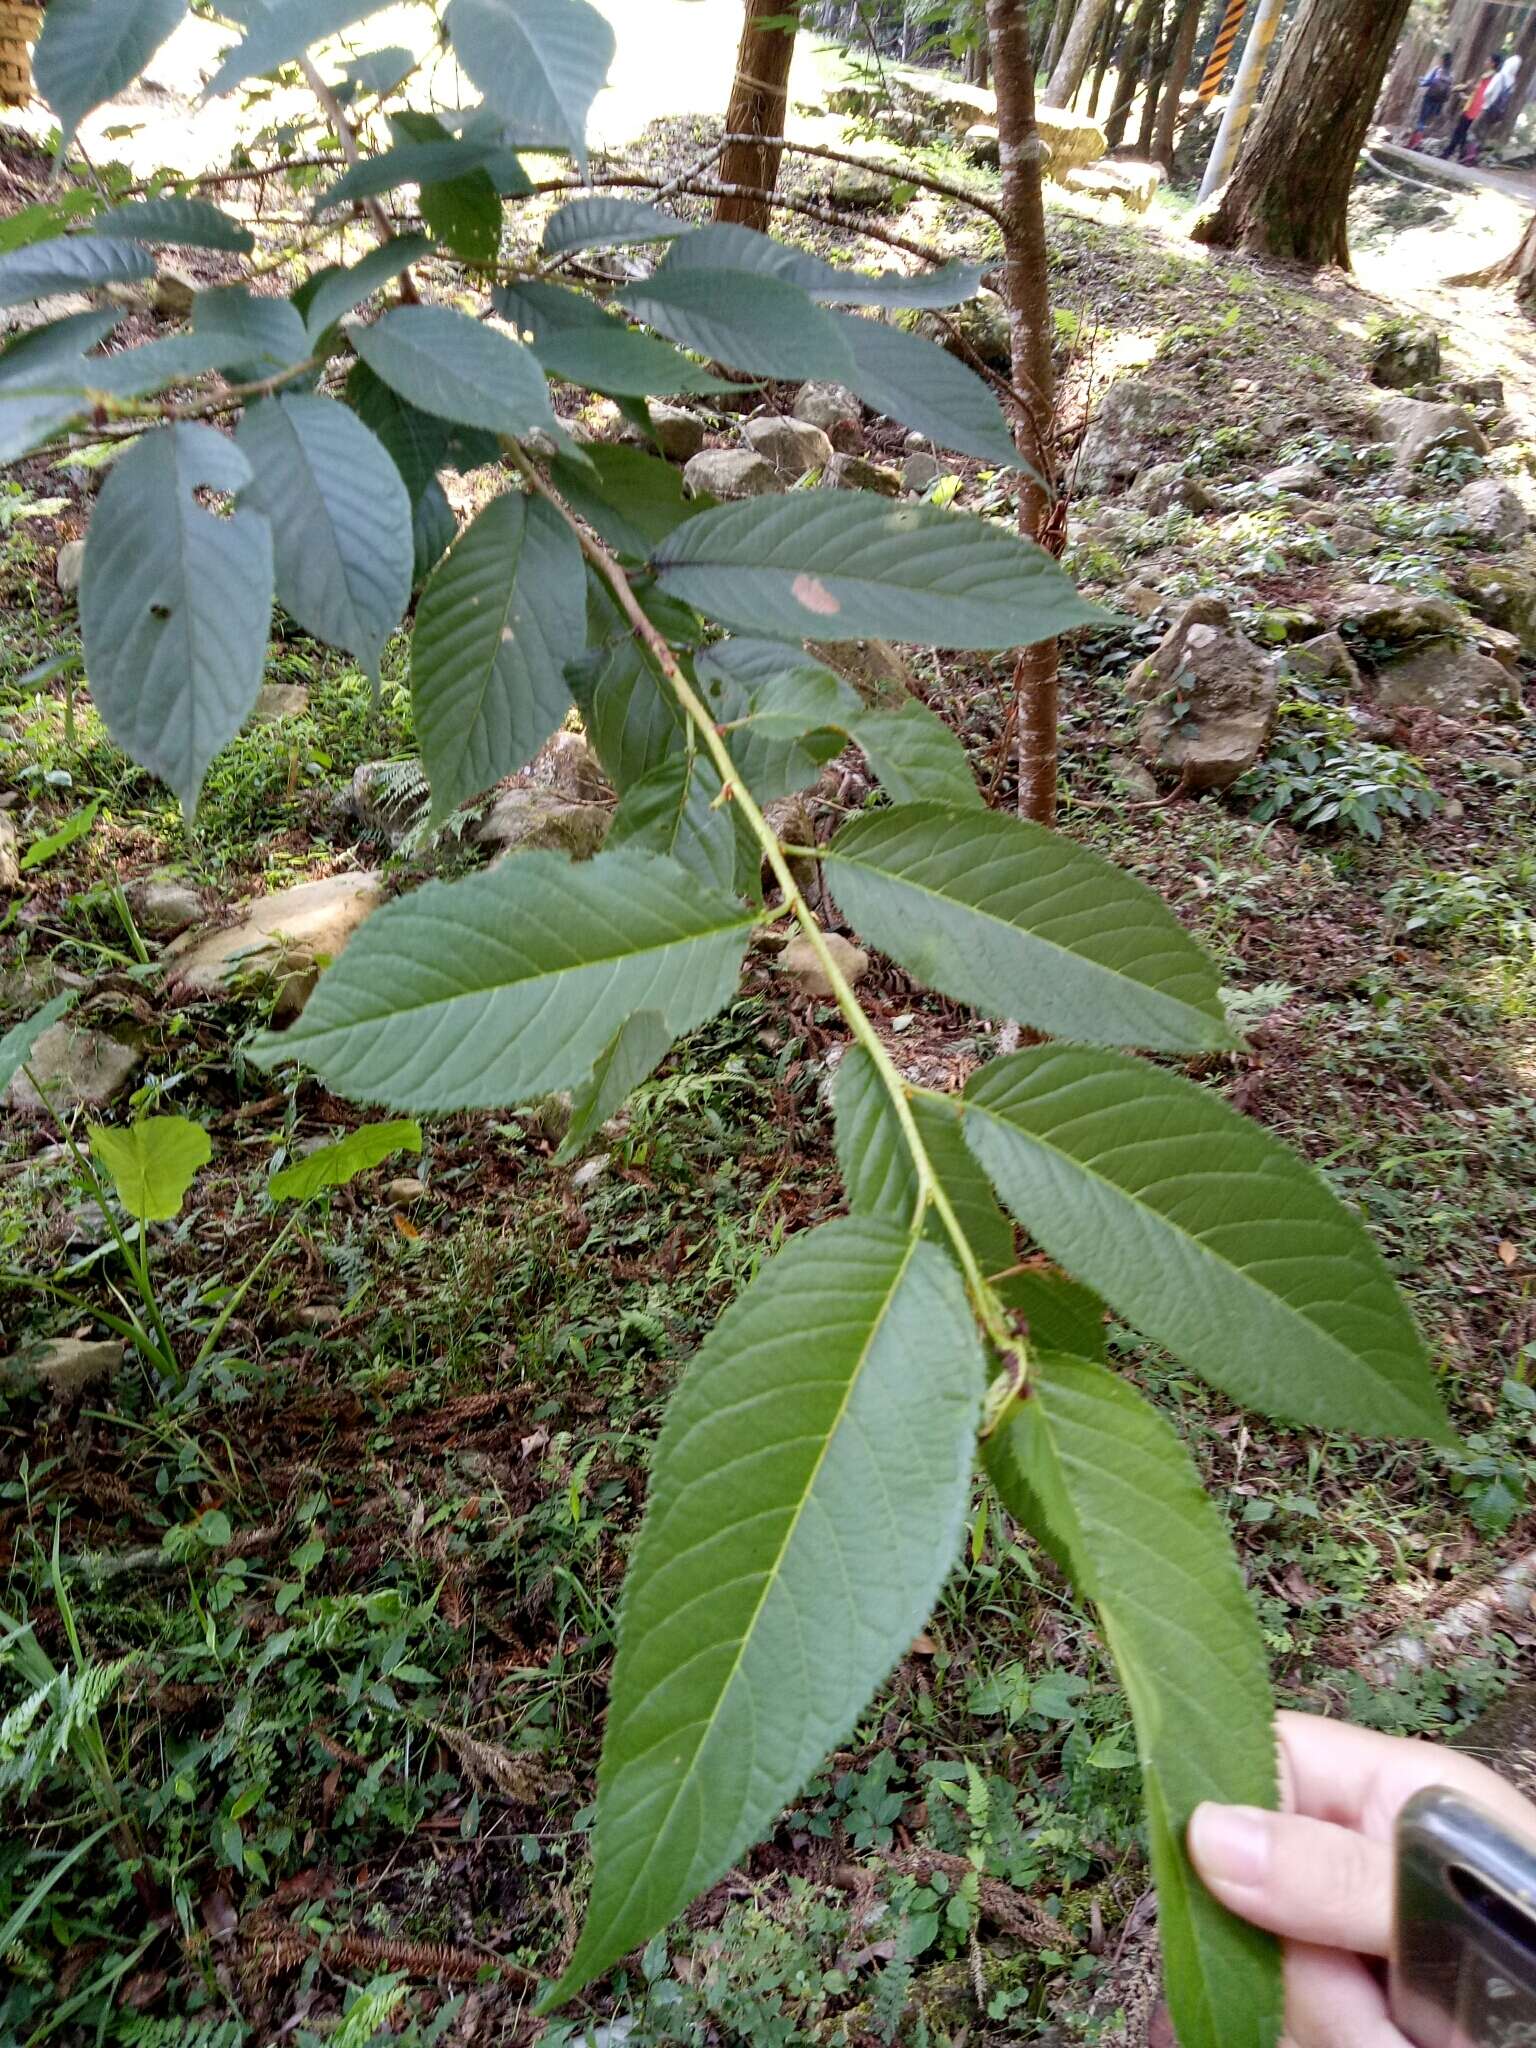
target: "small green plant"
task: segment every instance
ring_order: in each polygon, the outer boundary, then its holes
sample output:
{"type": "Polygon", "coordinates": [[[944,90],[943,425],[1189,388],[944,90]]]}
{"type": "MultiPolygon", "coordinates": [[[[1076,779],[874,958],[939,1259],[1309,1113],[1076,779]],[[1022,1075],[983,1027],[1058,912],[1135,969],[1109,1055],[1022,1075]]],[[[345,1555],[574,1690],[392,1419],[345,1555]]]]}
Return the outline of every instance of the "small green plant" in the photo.
{"type": "Polygon", "coordinates": [[[1362,738],[1350,710],[1300,694],[1281,703],[1279,728],[1267,756],[1235,785],[1237,794],[1255,799],[1253,815],[1259,822],[1280,818],[1306,830],[1348,830],[1371,842],[1381,839],[1385,819],[1413,820],[1431,815],[1442,802],[1415,756],[1362,738]]]}

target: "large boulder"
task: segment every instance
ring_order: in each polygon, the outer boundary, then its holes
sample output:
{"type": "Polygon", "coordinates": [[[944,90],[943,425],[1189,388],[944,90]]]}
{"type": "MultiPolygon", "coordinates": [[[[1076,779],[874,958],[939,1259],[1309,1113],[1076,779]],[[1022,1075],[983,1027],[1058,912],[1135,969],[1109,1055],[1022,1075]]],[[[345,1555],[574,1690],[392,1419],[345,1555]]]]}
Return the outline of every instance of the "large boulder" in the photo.
{"type": "Polygon", "coordinates": [[[1160,444],[1174,405],[1172,393],[1148,378],[1123,378],[1110,385],[1101,397],[1080,449],[1076,469],[1077,487],[1085,495],[1105,494],[1127,487],[1151,461],[1160,444]]]}
{"type": "Polygon", "coordinates": [[[1060,182],[1073,170],[1096,163],[1105,156],[1108,145],[1104,130],[1098,122],[1085,115],[1044,104],[1037,104],[1035,111],[1037,130],[1050,153],[1047,165],[1048,175],[1060,182]]]}
{"type": "Polygon", "coordinates": [[[1067,171],[1060,180],[1067,190],[1083,196],[1115,201],[1128,211],[1139,215],[1147,212],[1163,181],[1164,174],[1160,165],[1127,160],[1108,160],[1092,164],[1081,164],[1067,171]]]}
{"type": "Polygon", "coordinates": [[[1455,719],[1470,719],[1519,706],[1519,684],[1504,665],[1466,640],[1435,640],[1406,650],[1378,666],[1372,693],[1374,703],[1386,710],[1427,709],[1455,719]]]}
{"type": "Polygon", "coordinates": [[[1372,383],[1389,389],[1402,390],[1437,382],[1441,372],[1441,345],[1438,333],[1427,325],[1411,321],[1389,323],[1376,334],[1371,347],[1370,372],[1372,383]]]}
{"type": "Polygon", "coordinates": [[[475,832],[476,842],[501,857],[518,852],[549,850],[564,853],[577,860],[587,858],[600,848],[614,814],[606,804],[572,800],[547,789],[515,788],[503,791],[475,832]]]}
{"type": "Polygon", "coordinates": [[[1510,486],[1495,477],[1483,476],[1472,480],[1461,489],[1455,501],[1455,512],[1460,529],[1481,545],[1489,547],[1511,545],[1523,539],[1529,527],[1529,516],[1522,500],[1510,486]]]}
{"type": "MultiPolygon", "coordinates": [[[[808,938],[792,938],[780,952],[775,963],[776,970],[796,994],[815,999],[831,999],[835,991],[817,953],[808,938]]],[[[849,986],[855,984],[868,973],[870,957],[864,950],[834,931],[823,934],[823,942],[849,986]]]]}
{"type": "Polygon", "coordinates": [[[1415,469],[1431,449],[1464,449],[1486,454],[1488,441],[1465,408],[1444,402],[1419,400],[1398,394],[1382,400],[1375,417],[1385,439],[1393,445],[1396,466],[1403,470],[1415,469]]]}
{"type": "Polygon", "coordinates": [[[10,1108],[34,1114],[44,1108],[46,1099],[57,1109],[103,1109],[124,1092],[141,1062],[140,1050],[100,1030],[64,1019],[45,1030],[33,1044],[26,1065],[42,1088],[35,1087],[27,1073],[17,1071],[6,1089],[3,1102],[10,1108]]]}
{"type": "Polygon", "coordinates": [[[1191,600],[1154,653],[1134,669],[1126,687],[1132,699],[1143,706],[1136,736],[1142,757],[1158,772],[1196,790],[1226,789],[1259,760],[1273,723],[1278,697],[1276,666],[1233,628],[1225,602],[1208,595],[1191,600]]]}
{"type": "Polygon", "coordinates": [[[313,989],[323,963],[339,955],[359,926],[384,899],[379,875],[371,871],[339,874],[282,890],[256,900],[238,923],[215,932],[185,937],[170,949],[170,986],[177,996],[214,999],[229,993],[232,984],[250,980],[276,989],[274,1022],[288,1022],[298,1015],[313,989]]]}
{"type": "Polygon", "coordinates": [[[1396,649],[1431,638],[1460,637],[1464,623],[1462,612],[1450,600],[1429,594],[1409,592],[1387,585],[1361,584],[1347,587],[1332,601],[1333,626],[1355,639],[1369,658],[1376,649],[1396,649]]]}
{"type": "Polygon", "coordinates": [[[802,385],[795,394],[793,416],[821,429],[828,437],[834,450],[841,453],[857,453],[863,446],[862,424],[863,410],[861,401],[848,387],[832,381],[812,380],[802,385]]]}
{"type": "Polygon", "coordinates": [[[837,168],[832,179],[831,198],[834,204],[856,211],[880,208],[887,203],[892,187],[892,177],[877,170],[842,163],[837,168]]]}
{"type": "Polygon", "coordinates": [[[693,496],[709,496],[723,500],[742,499],[784,491],[784,483],[772,464],[750,449],[709,449],[693,457],[685,466],[683,476],[685,490],[693,496]]]}
{"type": "Polygon", "coordinates": [[[819,426],[794,418],[766,415],[743,423],[741,431],[752,452],[772,464],[780,479],[794,481],[814,470],[825,471],[832,458],[833,448],[829,437],[819,426]]]}
{"type": "Polygon", "coordinates": [[[1473,562],[1463,565],[1457,576],[1457,589],[1472,612],[1487,624],[1517,635],[1526,654],[1536,656],[1536,571],[1527,561],[1473,562]]]}
{"type": "Polygon", "coordinates": [[[261,685],[247,719],[247,726],[275,724],[304,715],[309,709],[309,690],[304,684],[265,683],[261,685]]]}

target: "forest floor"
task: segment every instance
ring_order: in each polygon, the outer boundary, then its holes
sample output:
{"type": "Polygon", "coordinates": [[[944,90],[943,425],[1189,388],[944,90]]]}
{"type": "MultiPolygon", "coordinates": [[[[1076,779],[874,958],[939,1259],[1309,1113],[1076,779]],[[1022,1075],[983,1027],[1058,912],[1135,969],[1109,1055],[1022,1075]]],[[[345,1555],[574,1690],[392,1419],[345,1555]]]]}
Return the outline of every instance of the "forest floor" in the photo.
{"type": "MultiPolygon", "coordinates": [[[[97,1336],[123,1277],[104,1217],[50,1120],[12,1112],[0,1137],[9,1373],[0,1382],[0,1615],[26,1613],[54,1663],[101,1676],[101,1747],[43,1757],[0,1831],[0,1921],[22,1904],[21,1861],[33,1843],[86,1844],[8,1950],[0,2040],[213,2043],[515,2042],[829,2044],[1143,2041],[1155,1999],[1155,1946],[1128,1711],[1091,1625],[1052,1569],[979,1497],[969,1545],[932,1622],[856,1732],[765,1844],[572,2016],[533,2020],[534,1980],[555,1974],[577,1928],[615,1600],[667,1391],[722,1304],[773,1246],[840,1205],[822,1086],[839,1019],[755,974],[739,1002],[672,1057],[588,1158],[563,1167],[550,1111],[433,1119],[423,1148],[322,1201],[257,1276],[204,1368],[167,1394],[134,1368],[69,1397],[26,1369],[45,1336],[97,1336]]],[[[1211,511],[1150,513],[1127,494],[1073,504],[1069,567],[1118,617],[1065,645],[1063,828],[1156,885],[1219,961],[1247,1046],[1199,1070],[1305,1153],[1364,1214],[1420,1315],[1463,1445],[1443,1454],[1282,1428],[1246,1416],[1118,1327],[1111,1356],[1172,1413],[1231,1520],[1285,1700],[1391,1728],[1461,1736],[1535,1672],[1528,1596],[1514,1590],[1454,1636],[1437,1624],[1536,1545],[1536,733],[1527,716],[1396,715],[1295,693],[1255,784],[1201,800],[1146,788],[1123,679],[1194,593],[1222,596],[1239,630],[1277,650],[1324,619],[1345,585],[1450,594],[1475,553],[1450,508],[1470,476],[1496,474],[1536,507],[1536,335],[1502,294],[1435,287],[1487,232],[1475,201],[1363,186],[1359,277],[1306,280],[1192,248],[1175,198],[1139,221],[1051,190],[1049,223],[1070,447],[1119,376],[1148,377],[1168,395],[1158,450],[1213,494],[1211,511]],[[1504,402],[1483,404],[1492,451],[1398,470],[1372,431],[1371,323],[1426,311],[1446,338],[1445,380],[1502,376],[1504,402]],[[1260,480],[1285,461],[1316,463],[1323,483],[1303,502],[1260,480]],[[1295,821],[1315,800],[1352,805],[1381,835],[1295,821]],[[1422,774],[1434,808],[1401,823],[1383,798],[1422,774]]],[[[85,697],[30,672],[79,644],[55,556],[87,521],[92,471],[55,458],[0,476],[0,781],[28,863],[6,914],[0,1026],[71,986],[90,1025],[133,1047],[142,1098],[198,1117],[215,1146],[182,1217],[149,1233],[153,1288],[184,1358],[272,1245],[262,1183],[274,1162],[359,1121],[308,1077],[258,1075],[241,1051],[272,997],[178,998],[123,885],[169,873],[218,920],[261,893],[324,875],[378,870],[392,889],[479,857],[454,838],[394,852],[344,801],[355,768],[412,752],[403,639],[391,646],[378,710],[361,675],[291,630],[273,642],[268,680],[308,691],[297,715],[252,727],[215,762],[195,828],[110,742],[85,697]]],[[[904,1063],[958,1079],[988,1051],[988,1029],[878,962],[863,990],[904,1063]]],[[[997,801],[1010,802],[1007,661],[917,655],[918,688],[964,734],[997,801]]],[[[989,250],[972,217],[918,194],[883,220],[958,253],[989,250]]],[[[1006,487],[959,464],[958,503],[998,510],[1006,487]]],[[[691,121],[637,145],[662,163],[699,138],[691,121]]],[[[1528,1749],[1482,1724],[1472,1739],[1515,1769],[1528,1749]]],[[[869,452],[901,458],[901,429],[871,421],[869,452]]],[[[35,167],[4,153],[16,205],[35,167]]]]}

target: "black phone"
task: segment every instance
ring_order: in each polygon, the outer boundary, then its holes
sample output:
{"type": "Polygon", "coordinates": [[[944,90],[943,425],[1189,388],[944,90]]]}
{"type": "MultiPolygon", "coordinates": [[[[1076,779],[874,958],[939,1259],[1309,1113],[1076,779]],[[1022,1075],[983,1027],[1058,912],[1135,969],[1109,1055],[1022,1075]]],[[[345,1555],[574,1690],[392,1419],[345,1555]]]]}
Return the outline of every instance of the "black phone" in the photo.
{"type": "Polygon", "coordinates": [[[1418,2048],[1536,2048],[1536,1841],[1518,1835],[1473,1801],[1438,1786],[1416,1794],[1402,1809],[1396,1829],[1396,1883],[1393,1944],[1389,1970],[1389,2004],[1394,2025],[1418,2048]]]}

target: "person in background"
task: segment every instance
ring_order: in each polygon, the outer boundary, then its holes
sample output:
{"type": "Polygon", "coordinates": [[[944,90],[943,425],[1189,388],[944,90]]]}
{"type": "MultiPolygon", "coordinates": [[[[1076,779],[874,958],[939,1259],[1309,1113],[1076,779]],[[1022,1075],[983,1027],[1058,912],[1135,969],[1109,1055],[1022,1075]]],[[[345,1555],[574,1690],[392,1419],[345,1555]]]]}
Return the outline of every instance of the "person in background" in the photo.
{"type": "Polygon", "coordinates": [[[1440,152],[1442,159],[1464,160],[1464,154],[1474,123],[1482,112],[1486,98],[1500,67],[1498,59],[1490,62],[1470,92],[1444,149],[1440,152]]]}
{"type": "Polygon", "coordinates": [[[1438,125],[1452,90],[1453,82],[1453,53],[1447,50],[1442,52],[1438,61],[1417,83],[1422,96],[1418,122],[1406,145],[1413,149],[1421,148],[1426,134],[1438,125]]]}
{"type": "Polygon", "coordinates": [[[1521,61],[1517,54],[1510,54],[1504,58],[1489,87],[1473,129],[1473,147],[1470,160],[1475,161],[1491,138],[1491,132],[1509,113],[1516,94],[1521,61]]]}

